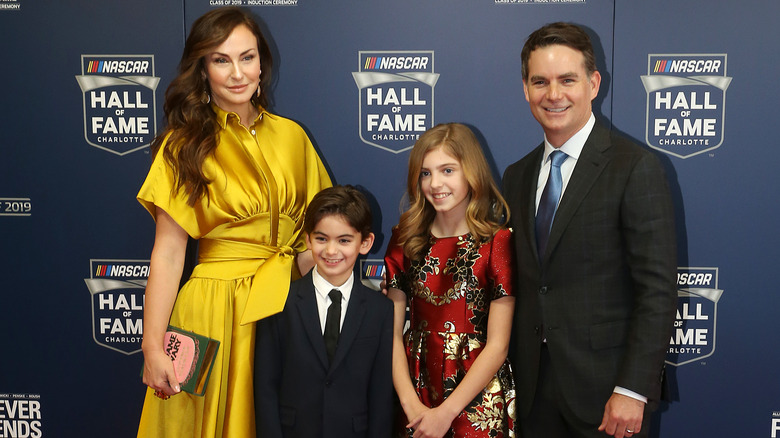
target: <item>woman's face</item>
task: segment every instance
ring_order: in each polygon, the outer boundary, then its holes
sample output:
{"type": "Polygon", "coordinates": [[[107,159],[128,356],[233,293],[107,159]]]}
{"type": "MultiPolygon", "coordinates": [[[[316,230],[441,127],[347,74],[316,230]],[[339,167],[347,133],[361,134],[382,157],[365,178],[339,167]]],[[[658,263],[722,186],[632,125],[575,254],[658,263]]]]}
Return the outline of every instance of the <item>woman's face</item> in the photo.
{"type": "Polygon", "coordinates": [[[229,112],[235,112],[240,116],[250,113],[251,105],[250,100],[257,90],[259,84],[261,69],[256,37],[246,25],[239,25],[234,29],[226,40],[205,57],[206,75],[214,102],[222,109],[229,112]]]}

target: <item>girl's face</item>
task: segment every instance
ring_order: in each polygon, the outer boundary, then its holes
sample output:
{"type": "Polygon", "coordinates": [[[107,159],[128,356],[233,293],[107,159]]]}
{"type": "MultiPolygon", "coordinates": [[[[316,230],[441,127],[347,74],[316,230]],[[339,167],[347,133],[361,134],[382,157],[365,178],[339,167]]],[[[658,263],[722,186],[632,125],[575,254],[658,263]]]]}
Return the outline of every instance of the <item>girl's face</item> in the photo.
{"type": "Polygon", "coordinates": [[[467,208],[470,196],[470,188],[460,161],[447,153],[444,148],[439,147],[428,152],[423,158],[419,182],[422,192],[426,199],[434,208],[438,216],[443,214],[455,218],[461,217],[465,220],[467,208]]]}
{"type": "MultiPolygon", "coordinates": [[[[261,69],[256,37],[246,25],[240,25],[235,28],[227,39],[211,53],[205,57],[206,75],[214,102],[222,109],[229,112],[235,112],[240,116],[244,116],[251,108],[250,100],[257,91],[261,69]]],[[[247,121],[242,118],[242,123],[247,121]]]]}

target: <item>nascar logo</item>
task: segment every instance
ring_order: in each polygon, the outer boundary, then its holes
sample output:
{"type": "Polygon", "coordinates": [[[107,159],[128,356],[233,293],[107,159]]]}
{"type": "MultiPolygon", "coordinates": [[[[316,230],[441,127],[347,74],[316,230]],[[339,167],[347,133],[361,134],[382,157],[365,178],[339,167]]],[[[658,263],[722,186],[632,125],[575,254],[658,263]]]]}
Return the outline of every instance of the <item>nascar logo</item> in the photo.
{"type": "Polygon", "coordinates": [[[439,77],[433,68],[434,51],[425,51],[373,52],[361,51],[358,55],[358,72],[352,72],[359,91],[359,133],[361,140],[365,143],[390,152],[399,153],[410,149],[422,133],[433,125],[434,95],[434,87],[439,77]]]}
{"type": "Polygon", "coordinates": [[[81,55],[82,74],[75,77],[82,91],[83,101],[85,141],[95,147],[119,155],[125,155],[148,146],[156,134],[156,104],[155,91],[160,79],[154,76],[154,55],[81,55]]]}
{"type": "Polygon", "coordinates": [[[381,259],[366,259],[361,261],[360,271],[361,275],[361,282],[366,286],[375,290],[381,290],[381,283],[384,279],[385,270],[384,261],[381,259]]]}
{"type": "Polygon", "coordinates": [[[667,354],[666,363],[677,366],[700,360],[712,355],[715,349],[717,310],[717,304],[724,290],[718,289],[718,268],[687,268],[678,268],[678,304],[674,329],[667,354]]]}
{"type": "Polygon", "coordinates": [[[683,159],[715,149],[723,143],[725,111],[725,92],[731,81],[731,77],[726,76],[726,54],[693,54],[687,55],[649,54],[648,59],[648,74],[641,77],[647,96],[646,131],[646,143],[654,148],[683,159]]]}
{"type": "Polygon", "coordinates": [[[140,351],[143,332],[143,315],[144,293],[149,272],[149,260],[100,260],[92,259],[90,263],[90,278],[86,278],[85,282],[92,298],[93,338],[98,345],[129,355],[140,351]]]}

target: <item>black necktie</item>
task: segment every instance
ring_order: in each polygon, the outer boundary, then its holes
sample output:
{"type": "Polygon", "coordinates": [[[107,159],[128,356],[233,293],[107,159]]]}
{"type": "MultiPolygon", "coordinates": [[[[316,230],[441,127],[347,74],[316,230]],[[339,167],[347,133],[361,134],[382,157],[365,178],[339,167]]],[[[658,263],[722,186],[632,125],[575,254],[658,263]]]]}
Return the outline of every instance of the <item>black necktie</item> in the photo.
{"type": "Polygon", "coordinates": [[[550,155],[551,166],[549,175],[538,206],[536,218],[536,235],[539,260],[543,259],[547,244],[551,227],[562,191],[562,177],[560,167],[569,155],[559,150],[555,150],[550,155]]]}
{"type": "Polygon", "coordinates": [[[324,339],[329,361],[332,361],[335,353],[340,331],[341,307],[341,300],[342,294],[338,289],[334,289],[329,292],[329,296],[332,302],[328,308],[324,333],[324,339]]]}

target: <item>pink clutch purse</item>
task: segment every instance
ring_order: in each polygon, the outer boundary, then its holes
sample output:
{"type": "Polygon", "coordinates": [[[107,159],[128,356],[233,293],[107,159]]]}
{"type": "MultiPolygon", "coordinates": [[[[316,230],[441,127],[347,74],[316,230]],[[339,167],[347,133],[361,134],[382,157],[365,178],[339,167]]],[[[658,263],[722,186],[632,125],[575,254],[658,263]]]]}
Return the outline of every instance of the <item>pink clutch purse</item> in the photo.
{"type": "Polygon", "coordinates": [[[196,395],[203,395],[208,381],[219,346],[219,341],[188,331],[175,327],[169,326],[164,338],[164,350],[173,362],[175,373],[183,391],[196,395]]]}

